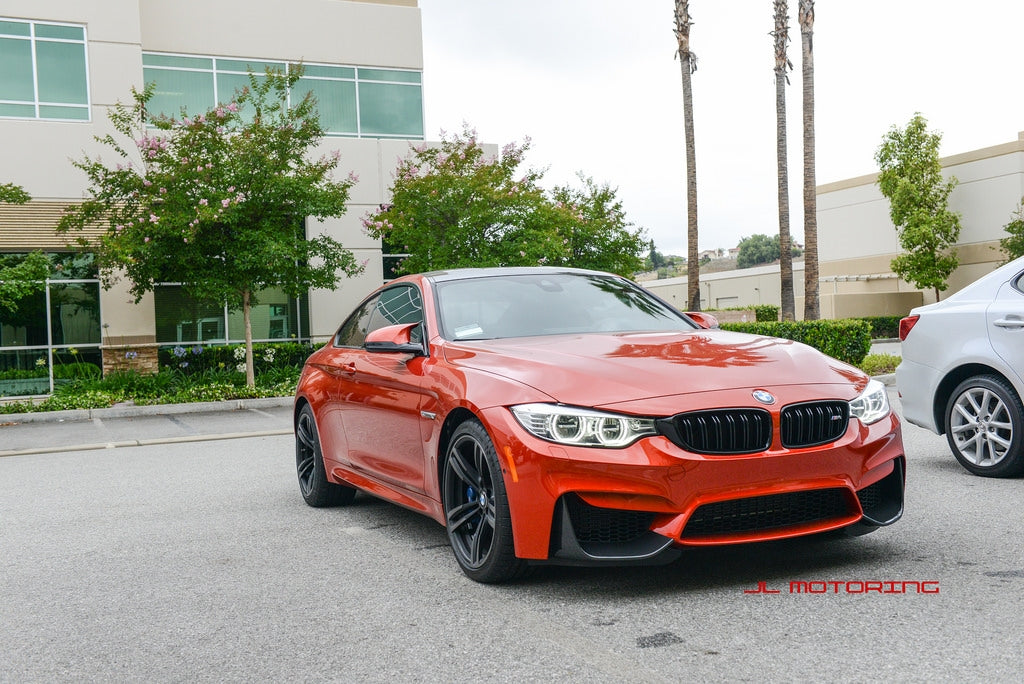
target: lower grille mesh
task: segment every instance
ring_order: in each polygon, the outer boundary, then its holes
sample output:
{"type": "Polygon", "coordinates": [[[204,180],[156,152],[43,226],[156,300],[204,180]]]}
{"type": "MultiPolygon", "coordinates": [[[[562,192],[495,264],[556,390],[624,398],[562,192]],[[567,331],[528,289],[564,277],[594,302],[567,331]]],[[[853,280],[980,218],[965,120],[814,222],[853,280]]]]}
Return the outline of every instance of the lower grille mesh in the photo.
{"type": "Polygon", "coordinates": [[[770,530],[842,517],[850,513],[843,488],[830,488],[732,500],[702,505],[694,512],[683,531],[682,538],[692,538],[770,530]]]}
{"type": "Polygon", "coordinates": [[[575,495],[566,495],[565,500],[571,521],[578,541],[582,543],[624,543],[636,540],[648,530],[654,519],[654,513],[602,508],[591,506],[575,495]]]}

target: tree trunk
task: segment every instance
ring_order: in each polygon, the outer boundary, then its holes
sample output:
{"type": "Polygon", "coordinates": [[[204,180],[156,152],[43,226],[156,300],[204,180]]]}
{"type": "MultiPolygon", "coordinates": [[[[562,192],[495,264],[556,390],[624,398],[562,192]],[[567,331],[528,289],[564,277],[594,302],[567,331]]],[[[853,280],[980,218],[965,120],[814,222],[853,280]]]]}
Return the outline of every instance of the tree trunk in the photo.
{"type": "Polygon", "coordinates": [[[779,219],[781,296],[781,310],[782,320],[794,320],[795,316],[791,243],[789,215],[787,145],[785,88],[788,81],[787,70],[790,65],[786,53],[786,48],[788,41],[788,5],[786,0],[775,0],[775,30],[772,34],[775,39],[775,63],[777,126],[778,201],[779,219]]]}
{"type": "Polygon", "coordinates": [[[689,31],[691,20],[688,10],[688,0],[676,0],[675,5],[676,36],[681,67],[687,175],[687,310],[700,312],[698,234],[697,191],[695,156],[695,142],[692,107],[691,75],[696,71],[696,56],[689,48],[689,31]]]}
{"type": "Polygon", "coordinates": [[[247,386],[251,388],[255,387],[254,361],[251,320],[251,293],[247,290],[242,292],[243,306],[243,314],[245,338],[245,346],[246,382],[247,386]]]}
{"type": "Polygon", "coordinates": [[[818,249],[816,211],[815,129],[814,114],[814,79],[813,44],[814,0],[799,0],[798,19],[800,25],[802,42],[803,168],[804,248],[804,277],[805,287],[804,320],[816,320],[820,318],[818,249]]]}

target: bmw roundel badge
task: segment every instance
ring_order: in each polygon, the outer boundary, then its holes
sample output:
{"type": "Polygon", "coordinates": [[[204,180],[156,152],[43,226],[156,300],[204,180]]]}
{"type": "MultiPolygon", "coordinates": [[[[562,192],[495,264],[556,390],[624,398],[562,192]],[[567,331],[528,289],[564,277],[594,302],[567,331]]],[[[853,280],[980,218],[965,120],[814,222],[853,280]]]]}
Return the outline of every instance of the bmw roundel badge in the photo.
{"type": "Polygon", "coordinates": [[[770,405],[775,403],[775,397],[770,393],[764,390],[759,389],[753,391],[752,395],[754,399],[763,404],[770,405]]]}

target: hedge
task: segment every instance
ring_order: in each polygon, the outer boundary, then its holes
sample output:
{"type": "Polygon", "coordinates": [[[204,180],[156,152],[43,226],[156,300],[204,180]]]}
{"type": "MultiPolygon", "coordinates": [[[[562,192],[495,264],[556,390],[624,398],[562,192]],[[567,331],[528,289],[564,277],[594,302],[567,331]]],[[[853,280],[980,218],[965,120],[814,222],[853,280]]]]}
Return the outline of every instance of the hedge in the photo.
{"type": "MultiPolygon", "coordinates": [[[[158,353],[160,368],[176,369],[187,375],[194,375],[209,371],[238,368],[240,364],[244,364],[244,345],[180,345],[171,347],[161,348],[158,353]]],[[[288,342],[290,343],[257,343],[253,345],[254,366],[257,374],[271,369],[292,368],[301,368],[305,360],[315,349],[313,345],[302,343],[288,342]]]]}
{"type": "Polygon", "coordinates": [[[900,316],[875,316],[871,317],[862,317],[859,319],[869,323],[872,328],[871,334],[873,339],[897,338],[899,335],[899,323],[902,317],[900,316]]]}
{"type": "Polygon", "coordinates": [[[725,330],[789,339],[809,345],[830,356],[855,366],[859,366],[870,351],[871,343],[871,324],[860,319],[840,320],[790,321],[751,322],[745,323],[723,323],[719,326],[725,330]]]}

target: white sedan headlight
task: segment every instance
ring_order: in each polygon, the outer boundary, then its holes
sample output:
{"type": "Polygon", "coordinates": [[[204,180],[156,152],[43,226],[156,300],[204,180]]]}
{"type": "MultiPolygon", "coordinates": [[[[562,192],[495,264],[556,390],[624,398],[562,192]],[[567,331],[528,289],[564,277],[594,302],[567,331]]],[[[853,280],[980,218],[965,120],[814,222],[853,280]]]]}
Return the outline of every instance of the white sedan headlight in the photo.
{"type": "Polygon", "coordinates": [[[868,425],[878,421],[889,415],[890,409],[885,386],[877,380],[870,380],[864,391],[855,399],[850,402],[850,410],[851,416],[857,418],[863,424],[868,425]]]}
{"type": "Polygon", "coordinates": [[[538,438],[566,445],[622,448],[645,436],[657,434],[654,419],[629,416],[602,412],[589,409],[550,404],[527,404],[510,407],[521,426],[538,438]]]}

